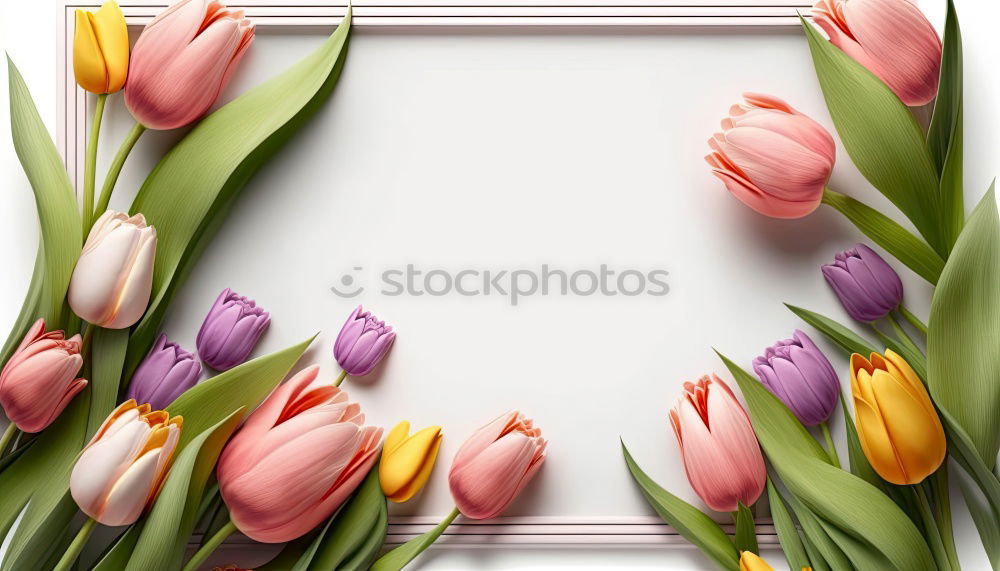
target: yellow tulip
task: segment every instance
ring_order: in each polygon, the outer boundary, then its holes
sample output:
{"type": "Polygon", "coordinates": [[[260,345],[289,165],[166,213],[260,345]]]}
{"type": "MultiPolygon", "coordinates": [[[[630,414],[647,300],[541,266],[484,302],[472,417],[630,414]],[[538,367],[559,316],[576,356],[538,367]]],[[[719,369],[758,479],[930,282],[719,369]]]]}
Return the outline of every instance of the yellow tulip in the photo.
{"type": "Polygon", "coordinates": [[[380,483],[384,494],[389,499],[398,503],[405,502],[417,493],[425,485],[433,468],[442,439],[441,428],[437,426],[429,426],[409,437],[410,425],[408,421],[402,421],[392,429],[385,439],[379,470],[380,483]]]}
{"type": "Polygon", "coordinates": [[[75,13],[76,17],[74,43],[74,70],[76,81],[83,89],[96,94],[112,93],[121,90],[125,83],[129,60],[129,43],[127,27],[122,11],[114,1],[108,1],[95,13],[77,9],[75,13]]]}
{"type": "Polygon", "coordinates": [[[868,360],[856,353],[851,358],[851,383],[856,412],[857,431],[863,450],[871,465],[882,478],[897,485],[917,484],[937,470],[944,460],[946,452],[946,440],[942,425],[931,400],[922,382],[905,360],[893,351],[887,350],[884,357],[874,352],[868,360]]]}
{"type": "Polygon", "coordinates": [[[740,571],[775,571],[764,559],[749,551],[742,551],[739,562],[739,567],[740,571]]]}

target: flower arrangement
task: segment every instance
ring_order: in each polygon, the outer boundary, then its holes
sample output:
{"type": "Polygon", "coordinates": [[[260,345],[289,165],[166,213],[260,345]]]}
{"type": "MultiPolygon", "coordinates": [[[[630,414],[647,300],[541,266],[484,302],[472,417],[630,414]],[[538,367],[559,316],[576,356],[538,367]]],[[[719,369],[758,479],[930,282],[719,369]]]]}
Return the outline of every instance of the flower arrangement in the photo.
{"type": "Polygon", "coordinates": [[[818,0],[812,10],[813,22],[802,21],[819,82],[840,140],[857,168],[912,224],[915,234],[881,211],[827,187],[835,161],[834,138],[821,126],[777,97],[747,93],[722,122],[723,131],[709,140],[711,171],[737,199],[761,214],[775,218],[801,218],[825,204],[837,209],[874,243],[935,288],[926,324],[903,304],[903,283],[892,264],[865,243],[835,255],[820,271],[849,316],[869,335],[813,311],[790,305],[792,311],[849,357],[849,370],[838,371],[803,330],[767,349],[751,363],[755,376],[720,353],[720,358],[745,399],[745,410],[722,379],[710,375],[685,386],[669,416],[692,488],[712,511],[732,513],[736,534],[731,538],[713,518],[665,490],[646,475],[622,443],[626,465],[645,498],[659,514],[723,570],[772,570],[759,556],[751,507],[766,493],[770,514],[790,569],[960,569],[953,531],[949,481],[957,478],[992,567],[1000,566],[1000,483],[996,456],[1000,445],[1000,299],[1000,223],[992,187],[969,216],[965,214],[962,175],[962,51],[958,18],[949,0],[943,42],[915,4],[907,0],[818,0]],[[847,462],[842,465],[827,421],[842,414],[848,448],[847,462]],[[849,372],[851,399],[843,397],[840,379],[849,372]]]}

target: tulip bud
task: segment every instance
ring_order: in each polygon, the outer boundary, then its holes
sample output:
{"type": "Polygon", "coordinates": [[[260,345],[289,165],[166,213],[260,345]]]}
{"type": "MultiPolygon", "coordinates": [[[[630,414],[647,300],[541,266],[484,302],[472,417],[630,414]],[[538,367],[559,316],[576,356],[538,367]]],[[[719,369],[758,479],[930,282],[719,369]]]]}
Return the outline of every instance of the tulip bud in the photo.
{"type": "Polygon", "coordinates": [[[856,415],[857,432],[863,450],[871,465],[884,480],[898,485],[918,484],[938,469],[944,460],[946,449],[946,440],[942,425],[934,406],[922,382],[907,362],[892,350],[887,350],[884,357],[873,352],[869,360],[858,354],[851,356],[851,379],[856,415]]]}
{"type": "Polygon", "coordinates": [[[347,393],[327,381],[317,380],[319,368],[314,365],[300,372],[276,389],[248,418],[241,429],[228,443],[219,460],[217,474],[221,494],[229,510],[232,522],[248,537],[263,543],[281,543],[300,537],[330,517],[366,476],[378,457],[382,428],[363,425],[365,418],[358,404],[349,402],[347,393]]]}
{"type": "Polygon", "coordinates": [[[360,304],[352,313],[342,328],[334,344],[334,356],[340,366],[349,374],[353,376],[365,376],[378,364],[388,351],[393,343],[396,336],[392,329],[369,312],[363,310],[360,304]]]}
{"type": "Polygon", "coordinates": [[[125,102],[132,115],[145,127],[162,130],[178,128],[197,120],[209,110],[231,77],[254,37],[254,24],[239,10],[226,9],[220,2],[203,0],[180,0],[158,15],[143,31],[133,48],[130,73],[125,88],[125,102]]]}
{"type": "Polygon", "coordinates": [[[517,411],[511,411],[499,417],[478,430],[464,443],[455,456],[449,475],[449,483],[452,495],[460,512],[470,519],[489,519],[499,516],[515,499],[541,466],[545,458],[546,441],[541,436],[541,430],[534,427],[532,421],[517,411]]]}
{"type": "Polygon", "coordinates": [[[227,288],[219,295],[205,319],[197,335],[196,344],[200,357],[216,370],[223,371],[230,369],[244,362],[248,357],[270,322],[269,313],[265,311],[251,299],[241,296],[227,288]]]}
{"type": "Polygon", "coordinates": [[[402,420],[387,436],[384,445],[379,467],[380,483],[385,496],[392,501],[399,503],[407,501],[423,488],[433,468],[442,439],[440,426],[430,426],[408,437],[410,423],[402,420]]]}
{"type": "Polygon", "coordinates": [[[152,348],[133,375],[128,391],[129,398],[141,402],[149,403],[155,409],[165,408],[181,394],[196,384],[202,372],[202,367],[193,354],[182,349],[178,344],[168,341],[166,335],[161,334],[152,348]]]}
{"type": "Polygon", "coordinates": [[[121,329],[130,327],[140,319],[146,310],[151,295],[153,268],[157,239],[155,227],[147,226],[142,213],[130,217],[123,213],[109,210],[98,219],[91,230],[73,273],[68,292],[69,305],[77,315],[90,323],[109,329],[121,329]]]}
{"type": "Polygon", "coordinates": [[[863,244],[857,244],[855,248],[837,254],[833,263],[825,265],[821,268],[824,276],[851,317],[861,322],[872,322],[886,316],[902,302],[903,294],[902,282],[892,267],[870,248],[863,244]]]}
{"type": "Polygon", "coordinates": [[[942,45],[934,28],[912,0],[817,0],[812,12],[815,22],[826,32],[832,43],[883,81],[907,106],[919,106],[929,103],[937,94],[939,79],[942,45]]]}
{"type": "Polygon", "coordinates": [[[151,505],[164,480],[180,437],[183,418],[179,416],[171,417],[165,410],[152,411],[148,404],[139,405],[133,400],[128,400],[112,412],[80,455],[71,473],[70,484],[71,495],[82,511],[99,523],[110,526],[130,525],[138,519],[147,506],[151,505]]]}
{"type": "Polygon", "coordinates": [[[763,385],[786,405],[804,425],[815,426],[827,420],[835,408],[840,390],[840,381],[828,359],[804,332],[796,329],[792,339],[779,341],[754,360],[753,368],[763,385]]]}
{"type": "Polygon", "coordinates": [[[745,93],[745,104],[731,106],[729,117],[721,122],[723,130],[708,141],[712,151],[706,158],[714,173],[734,196],[759,213],[776,218],[802,218],[818,208],[835,162],[835,146],[832,137],[821,125],[776,97],[761,94],[745,93]]]}
{"type": "Polygon", "coordinates": [[[761,451],[748,416],[730,389],[719,377],[705,375],[696,383],[684,383],[684,390],[669,416],[679,445],[687,476],[695,492],[711,509],[722,512],[735,512],[740,502],[747,507],[757,501],[764,488],[766,473],[761,451]]]}
{"type": "Polygon", "coordinates": [[[21,430],[28,433],[40,432],[54,421],[73,397],[86,386],[87,381],[76,377],[83,364],[80,335],[76,335],[66,341],[63,331],[45,332],[44,319],[39,319],[31,327],[0,373],[0,402],[9,420],[21,430]]]}
{"type": "Polygon", "coordinates": [[[750,551],[742,551],[740,556],[739,565],[739,571],[774,571],[774,568],[771,566],[762,558],[750,551]]]}
{"type": "Polygon", "coordinates": [[[93,13],[79,9],[75,10],[74,57],[74,72],[77,83],[85,90],[97,94],[113,93],[121,90],[125,83],[129,64],[129,42],[127,26],[121,10],[113,0],[103,3],[100,9],[93,13]]]}

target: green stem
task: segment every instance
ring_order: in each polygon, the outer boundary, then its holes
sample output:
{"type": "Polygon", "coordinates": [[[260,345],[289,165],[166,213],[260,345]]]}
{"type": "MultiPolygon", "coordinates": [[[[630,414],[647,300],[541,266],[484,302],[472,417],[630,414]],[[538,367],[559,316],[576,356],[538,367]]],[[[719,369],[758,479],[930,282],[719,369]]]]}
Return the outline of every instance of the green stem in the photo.
{"type": "Polygon", "coordinates": [[[107,94],[98,94],[96,102],[95,110],[86,152],[84,167],[84,180],[82,213],[83,229],[83,239],[86,240],[93,220],[94,200],[96,169],[96,159],[100,129],[107,98],[107,94]]]}
{"type": "Polygon", "coordinates": [[[387,552],[373,563],[368,571],[400,571],[411,561],[436,541],[460,513],[457,507],[432,529],[387,552]]]}
{"type": "Polygon", "coordinates": [[[841,466],[840,462],[829,427],[827,420],[819,424],[826,444],[828,455],[832,463],[835,467],[840,468],[841,466]]]}
{"type": "Polygon", "coordinates": [[[334,382],[334,386],[335,386],[339,387],[345,379],[347,375],[347,371],[346,370],[342,370],[338,377],[334,382]]]}
{"type": "Polygon", "coordinates": [[[927,325],[908,309],[905,305],[901,304],[898,308],[901,314],[908,322],[925,336],[927,335],[928,331],[927,325]]]}
{"type": "Polygon", "coordinates": [[[933,490],[936,500],[936,519],[949,562],[954,569],[960,569],[960,565],[954,538],[948,474],[948,466],[947,461],[932,477],[933,490]]]}
{"type": "Polygon", "coordinates": [[[223,541],[237,530],[235,524],[230,520],[220,529],[206,542],[202,546],[192,557],[183,568],[183,571],[195,571],[223,541]]]}
{"type": "Polygon", "coordinates": [[[13,439],[18,430],[16,425],[12,422],[10,422],[0,437],[0,457],[2,457],[4,452],[13,439]]]}
{"type": "Polygon", "coordinates": [[[79,556],[80,553],[87,542],[97,523],[94,519],[88,518],[83,525],[59,561],[52,571],[65,571],[71,568],[79,556]]]}
{"type": "Polygon", "coordinates": [[[94,220],[107,210],[113,190],[125,161],[136,143],[142,134],[146,131],[146,127],[137,122],[126,136],[121,145],[108,170],[97,205],[94,211],[94,220]]]}
{"type": "Polygon", "coordinates": [[[905,330],[899,322],[894,313],[891,312],[888,316],[892,329],[901,343],[905,345],[916,355],[923,355],[923,351],[919,347],[916,342],[905,330]]]}
{"type": "Polygon", "coordinates": [[[910,487],[914,492],[917,502],[918,511],[921,518],[925,536],[939,570],[944,571],[950,571],[952,568],[928,499],[925,491],[919,483],[910,487]]]}

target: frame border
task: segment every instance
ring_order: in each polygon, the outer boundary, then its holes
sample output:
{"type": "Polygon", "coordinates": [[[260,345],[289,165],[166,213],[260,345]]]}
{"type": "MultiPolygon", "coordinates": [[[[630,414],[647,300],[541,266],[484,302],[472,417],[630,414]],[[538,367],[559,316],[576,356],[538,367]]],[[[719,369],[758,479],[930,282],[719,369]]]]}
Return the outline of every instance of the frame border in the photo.
{"type": "MultiPolygon", "coordinates": [[[[790,28],[800,25],[799,14],[807,15],[812,4],[807,0],[607,0],[530,0],[361,0],[353,4],[354,28],[626,28],[790,28]]],[[[656,516],[532,516],[524,517],[503,517],[486,521],[460,519],[447,528],[436,546],[470,547],[587,545],[599,547],[656,546],[671,548],[693,547],[683,536],[656,516]]],[[[81,189],[90,101],[86,92],[76,85],[72,67],[74,13],[76,9],[97,10],[102,0],[66,0],[59,14],[57,100],[57,144],[75,188],[81,189]]],[[[237,0],[228,6],[244,10],[257,26],[269,31],[293,33],[335,27],[346,12],[346,5],[325,0],[290,0],[290,5],[280,5],[281,0],[237,0]]],[[[441,519],[434,516],[391,516],[386,543],[394,546],[432,529],[441,519]]],[[[142,27],[169,4],[167,0],[123,0],[119,3],[130,28],[142,27]]],[[[778,545],[778,537],[770,519],[760,519],[755,528],[761,546],[778,545]]],[[[251,545],[252,541],[239,534],[225,543],[230,546],[251,545]]],[[[727,533],[734,533],[733,525],[723,525],[727,533]]]]}

